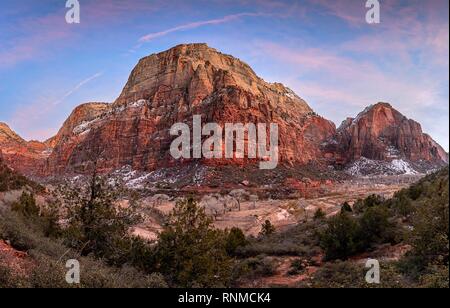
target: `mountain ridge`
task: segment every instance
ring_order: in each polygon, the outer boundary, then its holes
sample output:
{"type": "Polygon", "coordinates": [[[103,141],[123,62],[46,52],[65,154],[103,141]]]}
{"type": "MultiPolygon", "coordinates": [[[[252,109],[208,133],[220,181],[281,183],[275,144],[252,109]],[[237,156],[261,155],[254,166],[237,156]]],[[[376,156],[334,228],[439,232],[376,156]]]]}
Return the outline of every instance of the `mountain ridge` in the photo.
{"type": "Polygon", "coordinates": [[[190,123],[194,115],[201,115],[203,122],[228,123],[278,123],[280,130],[280,164],[291,167],[313,165],[341,169],[362,158],[389,161],[395,158],[423,164],[423,170],[448,163],[448,154],[429,136],[423,133],[420,124],[407,118],[387,103],[379,103],[368,107],[355,118],[347,118],[337,129],[334,123],[316,114],[308,104],[290,89],[279,83],[267,83],[255,73],[249,65],[229,55],[225,55],[205,44],[182,44],[165,51],[142,58],[131,72],[127,82],[118,98],[112,103],[86,103],[75,108],[56,135],[43,143],[27,143],[12,131],[8,133],[18,144],[27,144],[15,152],[6,142],[0,142],[0,149],[7,147],[6,161],[26,174],[37,174],[41,176],[51,176],[86,172],[94,149],[102,149],[103,157],[98,166],[102,172],[110,172],[129,165],[132,169],[150,172],[163,168],[175,168],[199,163],[204,166],[214,167],[230,164],[238,168],[256,162],[249,160],[214,161],[206,160],[175,161],[169,154],[169,145],[174,138],[168,133],[172,125],[179,122],[190,123]],[[389,148],[396,157],[388,157],[389,148]]]}

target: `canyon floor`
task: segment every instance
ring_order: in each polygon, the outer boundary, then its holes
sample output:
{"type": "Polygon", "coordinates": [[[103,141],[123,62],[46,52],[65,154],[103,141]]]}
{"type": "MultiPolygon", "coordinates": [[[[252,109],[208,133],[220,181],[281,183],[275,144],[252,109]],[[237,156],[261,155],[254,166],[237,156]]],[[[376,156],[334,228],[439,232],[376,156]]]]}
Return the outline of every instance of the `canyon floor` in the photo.
{"type": "MultiPolygon", "coordinates": [[[[369,178],[362,178],[338,183],[328,188],[326,193],[307,199],[271,200],[246,201],[240,202],[240,209],[234,209],[216,216],[214,222],[215,226],[220,229],[229,229],[233,227],[238,227],[248,236],[257,236],[261,229],[261,225],[268,219],[278,231],[283,231],[299,223],[311,220],[318,209],[321,209],[327,216],[331,216],[339,212],[343,203],[347,202],[351,205],[359,199],[363,199],[373,194],[379,195],[388,198],[392,197],[397,191],[407,187],[418,180],[421,176],[404,176],[369,178]]],[[[165,200],[153,205],[150,214],[146,215],[145,222],[141,224],[134,229],[135,234],[154,241],[157,237],[158,232],[162,230],[162,226],[155,217],[154,213],[168,214],[173,208],[176,202],[175,200],[165,200]]],[[[147,212],[145,202],[143,211],[147,212]]]]}

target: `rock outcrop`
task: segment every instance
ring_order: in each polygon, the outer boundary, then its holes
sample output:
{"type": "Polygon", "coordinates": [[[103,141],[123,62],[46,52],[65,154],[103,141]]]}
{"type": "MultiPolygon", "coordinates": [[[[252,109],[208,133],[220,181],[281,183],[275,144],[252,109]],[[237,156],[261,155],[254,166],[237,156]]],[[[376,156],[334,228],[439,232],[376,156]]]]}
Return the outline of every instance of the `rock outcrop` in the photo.
{"type": "MultiPolygon", "coordinates": [[[[270,84],[258,77],[248,65],[237,59],[219,52],[204,44],[179,45],[165,52],[152,55],[141,60],[133,70],[126,85],[118,99],[109,106],[103,106],[91,117],[82,122],[78,121],[75,125],[63,125],[68,127],[49,158],[47,168],[50,174],[83,171],[90,156],[101,149],[102,159],[98,164],[103,171],[110,171],[129,164],[133,169],[150,171],[158,168],[176,165],[181,162],[173,160],[169,153],[170,145],[175,137],[169,135],[169,131],[172,125],[180,122],[191,123],[194,115],[201,115],[203,123],[215,122],[223,126],[226,123],[277,123],[279,127],[280,160],[284,163],[295,165],[317,161],[321,156],[320,144],[335,133],[334,124],[316,115],[308,105],[292,91],[280,84],[270,84]]],[[[244,164],[243,159],[223,162],[227,164],[244,164]]],[[[222,162],[201,160],[205,164],[219,164],[222,162]]]]}
{"type": "MultiPolygon", "coordinates": [[[[221,160],[194,159],[174,160],[170,154],[170,146],[175,137],[170,135],[170,129],[174,123],[185,123],[191,126],[194,115],[201,115],[203,123],[217,123],[223,127],[227,123],[277,123],[279,128],[279,164],[292,171],[307,166],[309,171],[326,170],[328,165],[359,171],[359,166],[370,165],[372,161],[393,162],[393,166],[401,171],[433,169],[448,163],[448,154],[429,136],[423,133],[420,124],[407,118],[386,103],[380,103],[368,108],[354,119],[349,117],[337,130],[333,123],[315,114],[305,101],[281,84],[265,82],[245,63],[231,56],[223,54],[205,44],[178,45],[167,51],[142,58],[133,70],[121,94],[113,104],[89,103],[77,107],[66,121],[56,136],[44,142],[26,142],[4,124],[0,124],[0,147],[7,163],[15,169],[27,175],[51,176],[83,173],[90,169],[93,160],[102,172],[111,172],[125,167],[135,171],[149,172],[157,170],[170,170],[170,176],[186,173],[192,184],[201,176],[207,179],[220,177],[220,171],[208,174],[204,167],[234,166],[243,170],[258,170],[247,167],[256,165],[258,161],[245,159],[221,160]]],[[[236,174],[227,167],[229,174],[236,174]]],[[[282,183],[286,178],[279,177],[282,183]]]]}
{"type": "Polygon", "coordinates": [[[0,123],[0,153],[2,151],[3,159],[8,166],[21,173],[31,175],[42,174],[44,162],[48,156],[51,147],[38,141],[26,141],[13,131],[9,126],[4,123],[0,123]]]}
{"type": "Polygon", "coordinates": [[[376,161],[399,162],[402,160],[417,166],[442,166],[448,163],[448,155],[443,148],[439,145],[428,135],[423,133],[421,125],[413,120],[407,118],[387,103],[378,103],[378,104],[368,107],[355,118],[347,118],[338,129],[336,135],[326,143],[324,145],[324,149],[330,159],[336,163],[342,165],[346,165],[361,159],[366,159],[376,161]]]}

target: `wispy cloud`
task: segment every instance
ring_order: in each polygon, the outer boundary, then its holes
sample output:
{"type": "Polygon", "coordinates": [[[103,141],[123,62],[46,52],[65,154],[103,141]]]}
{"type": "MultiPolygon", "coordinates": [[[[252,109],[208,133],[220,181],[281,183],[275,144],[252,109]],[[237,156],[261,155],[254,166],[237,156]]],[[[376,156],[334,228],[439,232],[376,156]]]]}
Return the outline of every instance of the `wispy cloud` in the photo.
{"type": "Polygon", "coordinates": [[[37,1],[27,1],[27,4],[15,4],[12,11],[2,12],[5,16],[14,16],[9,20],[5,18],[1,29],[15,34],[12,39],[4,40],[0,39],[0,70],[13,67],[24,62],[42,59],[55,52],[55,48],[68,48],[82,39],[89,33],[117,24],[135,14],[154,12],[166,5],[163,0],[148,1],[142,0],[125,1],[121,0],[86,0],[82,4],[81,24],[75,26],[66,23],[65,18],[66,10],[64,5],[53,5],[46,15],[36,13],[30,16],[25,13],[33,10],[39,13],[39,7],[44,5],[33,3],[37,1]]]}
{"type": "Polygon", "coordinates": [[[55,106],[60,104],[67,98],[76,92],[82,87],[95,79],[99,78],[103,73],[101,72],[99,72],[85,79],[79,83],[74,87],[67,92],[66,94],[56,101],[52,103],[55,105],[55,106]]]}
{"type": "Polygon", "coordinates": [[[227,23],[244,17],[251,17],[266,16],[270,15],[266,13],[238,13],[240,14],[228,15],[221,18],[202,21],[193,22],[182,25],[165,30],[158,32],[151,33],[141,37],[139,40],[140,44],[151,41],[157,38],[165,36],[172,33],[201,27],[211,25],[215,25],[227,23]]]}
{"type": "Polygon", "coordinates": [[[63,95],[59,99],[55,100],[56,95],[54,93],[42,95],[38,97],[36,97],[34,102],[21,106],[16,111],[8,122],[14,125],[14,127],[24,138],[28,139],[45,140],[54,134],[57,130],[58,123],[52,121],[56,117],[60,117],[59,111],[68,109],[71,106],[63,106],[63,104],[68,98],[76,93],[84,86],[102,76],[103,72],[99,72],[81,81],[70,89],[63,95]],[[51,127],[47,127],[47,125],[52,125],[51,127]]]}
{"type": "Polygon", "coordinates": [[[303,49],[291,48],[268,42],[263,42],[256,45],[255,49],[259,50],[285,68],[284,77],[280,80],[297,91],[299,95],[309,101],[318,112],[338,123],[347,116],[354,114],[368,105],[381,101],[390,102],[400,111],[409,117],[419,121],[424,125],[425,131],[429,133],[441,143],[444,147],[448,149],[448,128],[442,127],[442,123],[448,122],[448,99],[442,96],[441,90],[443,81],[448,80],[439,70],[430,69],[423,71],[415,66],[406,66],[401,62],[387,70],[373,62],[359,59],[354,59],[335,52],[309,48],[303,49]],[[434,109],[442,111],[434,117],[429,116],[434,109]]]}

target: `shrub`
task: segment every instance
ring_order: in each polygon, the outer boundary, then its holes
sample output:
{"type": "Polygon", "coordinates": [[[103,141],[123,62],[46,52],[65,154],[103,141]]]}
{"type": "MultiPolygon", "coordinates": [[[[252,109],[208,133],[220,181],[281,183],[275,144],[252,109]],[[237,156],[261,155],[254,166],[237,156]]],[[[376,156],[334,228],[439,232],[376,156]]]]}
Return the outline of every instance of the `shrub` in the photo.
{"type": "Polygon", "coordinates": [[[349,213],[353,212],[352,208],[348,202],[345,202],[341,207],[341,213],[347,212],[349,213]]]}
{"type": "Polygon", "coordinates": [[[367,286],[365,279],[365,271],[363,266],[359,266],[349,262],[338,261],[338,262],[326,264],[326,265],[313,275],[313,279],[309,280],[309,285],[305,285],[305,283],[300,283],[299,287],[326,288],[362,288],[367,286]]]}
{"type": "Polygon", "coordinates": [[[25,216],[32,217],[37,217],[39,214],[40,210],[36,203],[36,201],[34,195],[25,191],[24,191],[18,201],[13,203],[11,207],[13,211],[17,212],[25,216]]]}
{"type": "Polygon", "coordinates": [[[235,255],[238,249],[247,245],[249,243],[248,242],[244,234],[241,229],[237,228],[232,228],[228,233],[226,239],[226,250],[229,255],[235,255]]]}
{"type": "Polygon", "coordinates": [[[259,234],[260,236],[264,237],[272,235],[276,230],[275,228],[269,220],[266,220],[264,224],[262,225],[261,230],[259,234]]]}
{"type": "Polygon", "coordinates": [[[360,229],[359,230],[360,234],[359,236],[362,242],[363,248],[364,249],[370,248],[373,244],[377,244],[389,242],[394,242],[396,235],[396,230],[394,224],[389,221],[389,212],[385,207],[379,206],[377,207],[372,207],[367,209],[359,220],[360,229]]]}
{"type": "Polygon", "coordinates": [[[449,288],[449,268],[447,264],[447,266],[439,265],[434,265],[436,266],[431,266],[427,268],[425,276],[424,274],[420,279],[420,283],[421,287],[426,288],[434,288],[432,289],[440,288],[445,289],[449,288]]]}
{"type": "Polygon", "coordinates": [[[344,260],[358,252],[361,246],[360,239],[360,228],[358,222],[348,214],[344,213],[331,218],[328,222],[327,228],[320,236],[320,245],[325,251],[326,255],[326,259],[331,260],[336,259],[340,259],[344,260]]]}
{"type": "Polygon", "coordinates": [[[92,254],[100,258],[109,258],[112,263],[116,262],[120,259],[121,247],[127,244],[129,240],[128,235],[129,228],[138,222],[140,218],[135,208],[136,205],[132,200],[129,207],[124,207],[118,206],[119,199],[123,192],[119,186],[109,184],[107,179],[98,176],[94,173],[89,183],[77,185],[64,185],[59,187],[55,195],[55,199],[60,202],[59,207],[65,209],[68,226],[64,231],[64,237],[68,246],[81,250],[81,255],[85,256],[92,254]]]}
{"type": "Polygon", "coordinates": [[[397,194],[395,198],[390,201],[390,205],[394,212],[396,214],[402,217],[408,217],[414,213],[415,209],[415,208],[412,203],[411,199],[410,199],[405,195],[407,194],[397,194]]]}
{"type": "Polygon", "coordinates": [[[355,204],[353,208],[356,213],[362,213],[367,209],[372,207],[379,206],[383,204],[385,200],[380,196],[378,195],[370,195],[370,196],[363,200],[358,200],[355,204]]]}
{"type": "Polygon", "coordinates": [[[326,215],[322,209],[320,208],[318,208],[315,213],[313,217],[314,220],[323,220],[326,216],[326,215]]]}
{"type": "Polygon", "coordinates": [[[20,279],[19,277],[14,276],[11,270],[11,269],[6,266],[2,265],[1,261],[2,261],[0,257],[0,289],[3,289],[16,288],[21,286],[20,279]]]}
{"type": "Polygon", "coordinates": [[[297,275],[303,271],[306,267],[303,260],[299,259],[295,259],[291,264],[291,267],[288,273],[290,275],[297,275]]]}
{"type": "Polygon", "coordinates": [[[192,199],[188,199],[177,203],[172,213],[169,218],[169,222],[165,227],[158,242],[155,255],[157,264],[157,269],[162,273],[169,278],[173,285],[181,287],[190,287],[194,286],[203,287],[221,287],[229,285],[230,281],[231,267],[231,260],[226,251],[226,233],[212,228],[212,221],[205,213],[204,209],[198,206],[196,202],[192,199]]]}
{"type": "Polygon", "coordinates": [[[276,270],[276,266],[273,259],[269,257],[262,255],[259,256],[250,258],[244,260],[237,264],[233,270],[233,274],[234,280],[251,279],[253,280],[259,278],[265,277],[269,277],[275,274],[276,270]]]}

